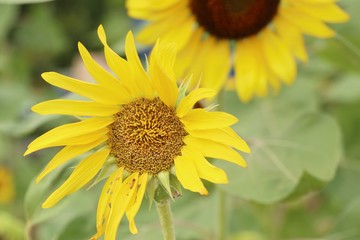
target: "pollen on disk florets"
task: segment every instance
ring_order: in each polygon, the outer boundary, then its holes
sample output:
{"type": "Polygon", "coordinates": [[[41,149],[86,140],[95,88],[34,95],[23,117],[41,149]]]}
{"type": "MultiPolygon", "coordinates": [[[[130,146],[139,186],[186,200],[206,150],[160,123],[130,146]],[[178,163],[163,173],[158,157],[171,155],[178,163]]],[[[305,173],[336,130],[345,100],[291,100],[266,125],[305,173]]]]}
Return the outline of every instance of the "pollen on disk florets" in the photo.
{"type": "Polygon", "coordinates": [[[241,39],[255,34],[262,30],[267,24],[271,22],[272,18],[276,15],[280,0],[190,0],[190,8],[200,26],[201,26],[209,33],[219,38],[230,39],[241,39]]]}
{"type": "Polygon", "coordinates": [[[146,172],[155,175],[163,171],[169,171],[173,164],[176,157],[181,155],[181,149],[184,145],[183,139],[187,134],[182,123],[176,115],[175,109],[171,109],[158,98],[152,100],[141,98],[128,104],[124,105],[120,111],[113,115],[114,121],[109,127],[109,133],[108,144],[112,155],[116,158],[116,162],[119,167],[123,167],[130,172],[146,172]]]}

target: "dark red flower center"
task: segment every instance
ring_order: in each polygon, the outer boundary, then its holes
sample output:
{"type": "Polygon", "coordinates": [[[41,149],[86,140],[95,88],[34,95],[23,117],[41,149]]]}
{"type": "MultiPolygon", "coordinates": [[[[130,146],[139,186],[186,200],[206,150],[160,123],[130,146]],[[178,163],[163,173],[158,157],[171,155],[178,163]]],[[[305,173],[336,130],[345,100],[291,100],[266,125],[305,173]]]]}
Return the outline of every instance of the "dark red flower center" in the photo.
{"type": "Polygon", "coordinates": [[[228,39],[241,39],[256,34],[266,26],[273,18],[277,12],[280,0],[190,0],[190,9],[195,16],[199,25],[203,27],[209,33],[219,38],[228,39]]]}

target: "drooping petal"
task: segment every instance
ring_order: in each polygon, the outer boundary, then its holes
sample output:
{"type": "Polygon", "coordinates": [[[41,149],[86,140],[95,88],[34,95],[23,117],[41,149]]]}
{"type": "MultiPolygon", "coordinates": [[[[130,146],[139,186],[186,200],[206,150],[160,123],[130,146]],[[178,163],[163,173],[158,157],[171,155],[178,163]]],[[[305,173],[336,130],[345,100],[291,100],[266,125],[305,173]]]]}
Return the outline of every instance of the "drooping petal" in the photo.
{"type": "Polygon", "coordinates": [[[223,112],[209,112],[203,109],[194,109],[190,111],[190,112],[180,119],[182,123],[184,123],[186,127],[190,128],[191,129],[206,129],[219,128],[226,127],[232,125],[238,121],[237,118],[230,114],[223,112]]]}
{"type": "Polygon", "coordinates": [[[104,234],[106,226],[108,222],[109,212],[110,214],[110,208],[112,200],[114,197],[114,187],[118,185],[121,185],[122,181],[122,178],[124,167],[117,169],[108,179],[105,184],[102,190],[101,194],[99,198],[97,210],[96,223],[97,232],[94,236],[93,238],[97,239],[98,238],[104,234]]]}
{"type": "Polygon", "coordinates": [[[219,184],[223,184],[228,183],[228,180],[225,172],[221,169],[216,167],[209,163],[199,151],[195,149],[190,149],[190,147],[186,147],[183,151],[184,155],[189,157],[193,163],[200,178],[207,180],[211,182],[219,184]],[[184,152],[187,151],[187,153],[184,152]]]}
{"type": "Polygon", "coordinates": [[[110,116],[114,114],[120,110],[120,107],[115,105],[109,105],[96,102],[82,101],[77,100],[59,99],[51,100],[42,102],[33,106],[31,110],[39,114],[59,114],[79,116],[110,116]]]}
{"type": "Polygon", "coordinates": [[[208,195],[208,192],[201,181],[194,164],[191,159],[191,157],[187,155],[187,156],[182,155],[182,156],[177,157],[174,161],[175,167],[175,172],[178,179],[184,188],[194,192],[198,192],[202,195],[208,195]]]}
{"type": "Polygon", "coordinates": [[[59,166],[72,159],[94,148],[100,144],[107,140],[107,136],[105,135],[88,144],[80,145],[66,146],[53,157],[44,169],[38,176],[36,179],[37,184],[43,177],[44,177],[59,166]]]}
{"type": "Polygon", "coordinates": [[[190,135],[189,135],[184,138],[184,144],[192,146],[202,153],[204,156],[219,159],[225,160],[236,164],[242,167],[246,167],[247,165],[246,161],[243,158],[239,153],[230,147],[226,145],[212,140],[199,138],[194,137],[190,135]]]}
{"type": "Polygon", "coordinates": [[[42,205],[43,208],[49,208],[53,206],[59,202],[63,198],[68,195],[77,191],[92,179],[98,172],[103,165],[110,151],[107,149],[102,149],[89,156],[80,162],[80,163],[74,170],[67,180],[55,191],[52,193],[42,205]]]}
{"type": "Polygon", "coordinates": [[[238,136],[236,132],[229,127],[224,127],[226,128],[221,128],[202,130],[204,129],[198,130],[192,130],[188,133],[193,136],[197,138],[202,138],[213,141],[221,143],[235,148],[241,151],[246,153],[250,153],[250,149],[246,142],[239,136],[238,136]]]}
{"type": "Polygon", "coordinates": [[[135,200],[134,203],[132,203],[131,207],[127,210],[126,214],[129,222],[129,229],[132,234],[134,234],[138,233],[138,232],[134,219],[141,205],[145,192],[147,184],[148,179],[148,175],[145,171],[139,178],[136,194],[135,200]]]}
{"type": "Polygon", "coordinates": [[[41,75],[44,80],[49,83],[55,86],[63,89],[80,95],[101,103],[105,104],[114,105],[118,105],[119,103],[116,98],[113,98],[113,94],[108,94],[107,89],[97,84],[89,83],[65,76],[55,72],[46,72],[41,75]]]}
{"type": "Polygon", "coordinates": [[[29,154],[33,152],[44,148],[58,146],[66,145],[70,145],[85,144],[90,142],[94,139],[100,135],[105,135],[107,132],[106,126],[107,126],[113,122],[113,118],[91,118],[79,122],[67,124],[57,127],[45,133],[30,143],[27,150],[24,154],[24,156],[29,154]],[[80,138],[85,135],[88,139],[80,138]],[[80,140],[87,141],[85,142],[78,142],[80,140]],[[93,138],[89,138],[93,134],[94,134],[93,138]]]}
{"type": "Polygon", "coordinates": [[[110,213],[109,217],[105,231],[105,235],[104,240],[114,240],[116,237],[118,226],[133,196],[135,192],[136,186],[138,183],[139,172],[135,172],[128,177],[120,186],[118,189],[114,189],[114,197],[112,200],[110,213]]]}
{"type": "Polygon", "coordinates": [[[182,100],[179,104],[176,110],[177,114],[177,116],[181,118],[187,114],[189,113],[189,112],[193,107],[195,103],[205,98],[209,98],[215,96],[216,93],[217,92],[211,89],[202,88],[198,88],[192,91],[185,97],[182,100]]]}

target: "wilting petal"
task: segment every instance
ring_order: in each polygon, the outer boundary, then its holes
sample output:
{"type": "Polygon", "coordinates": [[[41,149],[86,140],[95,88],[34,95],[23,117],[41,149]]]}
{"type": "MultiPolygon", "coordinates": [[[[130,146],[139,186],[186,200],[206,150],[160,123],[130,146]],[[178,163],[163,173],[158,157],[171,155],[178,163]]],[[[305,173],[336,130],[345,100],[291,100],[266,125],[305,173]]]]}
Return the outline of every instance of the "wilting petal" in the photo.
{"type": "Polygon", "coordinates": [[[80,162],[80,163],[74,170],[68,179],[55,191],[54,191],[42,205],[43,208],[49,208],[53,206],[58,203],[61,199],[68,195],[77,191],[92,179],[98,172],[103,165],[110,151],[107,149],[103,149],[89,156],[80,162]]]}

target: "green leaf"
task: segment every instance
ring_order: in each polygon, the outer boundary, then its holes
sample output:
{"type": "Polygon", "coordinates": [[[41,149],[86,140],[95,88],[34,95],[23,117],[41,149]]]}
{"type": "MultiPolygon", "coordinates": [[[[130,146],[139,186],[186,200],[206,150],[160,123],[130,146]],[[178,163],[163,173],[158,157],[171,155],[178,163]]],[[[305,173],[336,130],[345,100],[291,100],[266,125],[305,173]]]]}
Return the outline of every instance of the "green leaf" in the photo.
{"type": "Polygon", "coordinates": [[[34,223],[40,222],[56,215],[57,214],[50,210],[42,210],[41,207],[42,202],[45,200],[46,196],[51,188],[52,184],[58,180],[61,174],[67,166],[69,165],[65,164],[58,168],[51,174],[37,184],[35,183],[35,179],[31,182],[26,193],[24,203],[25,214],[27,219],[34,223]]]}
{"type": "Polygon", "coordinates": [[[11,28],[16,19],[18,11],[18,7],[16,6],[8,5],[6,6],[1,6],[0,9],[0,42],[4,39],[6,35],[11,28]]]}
{"type": "Polygon", "coordinates": [[[325,100],[333,102],[346,103],[350,103],[355,102],[360,100],[360,84],[359,75],[355,74],[348,74],[346,75],[341,77],[333,84],[327,90],[325,94],[325,100]]]}
{"type": "MultiPolygon", "coordinates": [[[[248,168],[244,169],[223,162],[219,163],[226,169],[229,177],[229,184],[221,186],[227,193],[262,203],[273,203],[284,199],[294,191],[305,173],[321,181],[328,181],[333,178],[341,156],[341,134],[337,123],[330,116],[316,112],[313,101],[309,100],[313,97],[309,91],[305,98],[303,90],[294,87],[277,98],[261,100],[246,106],[237,106],[237,111],[240,122],[236,128],[240,135],[247,138],[253,152],[247,156],[248,168]]],[[[234,96],[228,93],[226,102],[235,103],[234,96]]]]}
{"type": "Polygon", "coordinates": [[[0,0],[0,4],[23,4],[38,3],[45,2],[54,1],[52,0],[0,0]]]}

